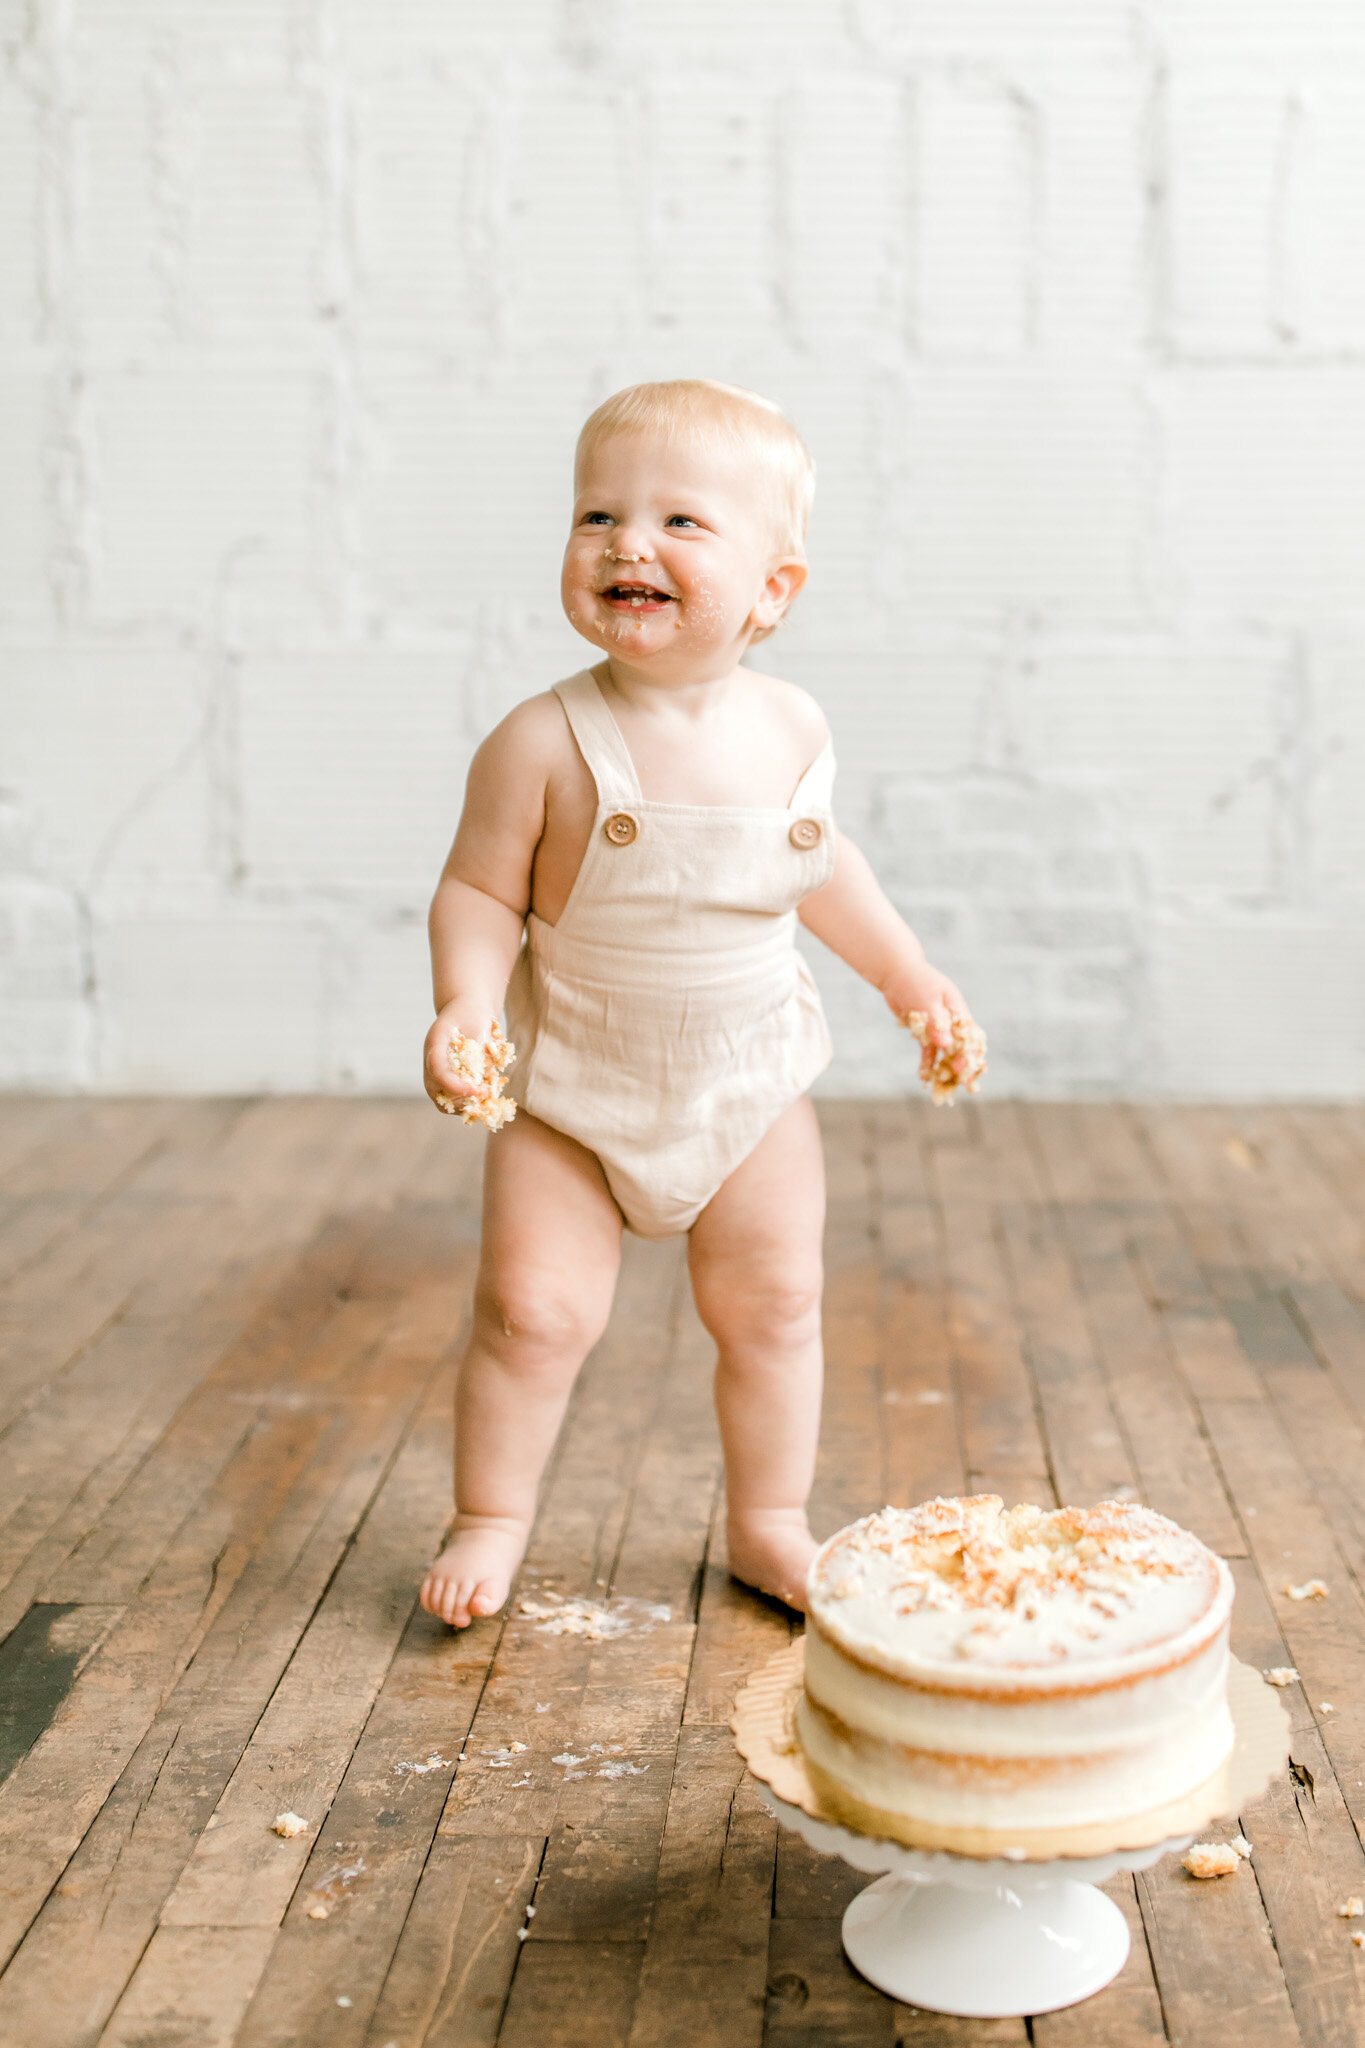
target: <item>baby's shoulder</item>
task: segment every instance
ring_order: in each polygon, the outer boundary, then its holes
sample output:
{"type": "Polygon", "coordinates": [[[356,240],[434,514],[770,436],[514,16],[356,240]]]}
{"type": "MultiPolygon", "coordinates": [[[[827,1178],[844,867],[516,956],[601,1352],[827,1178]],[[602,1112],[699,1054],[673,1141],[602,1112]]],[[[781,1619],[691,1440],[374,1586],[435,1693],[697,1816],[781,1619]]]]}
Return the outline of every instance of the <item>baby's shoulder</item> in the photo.
{"type": "Polygon", "coordinates": [[[492,768],[506,767],[520,774],[541,767],[551,773],[573,749],[562,705],[552,689],[547,689],[515,705],[481,743],[478,754],[492,768]]]}
{"type": "Polygon", "coordinates": [[[793,734],[814,756],[830,737],[829,725],[822,707],[808,691],[784,679],[750,670],[756,689],[757,701],[762,703],[768,715],[787,733],[793,734]]]}

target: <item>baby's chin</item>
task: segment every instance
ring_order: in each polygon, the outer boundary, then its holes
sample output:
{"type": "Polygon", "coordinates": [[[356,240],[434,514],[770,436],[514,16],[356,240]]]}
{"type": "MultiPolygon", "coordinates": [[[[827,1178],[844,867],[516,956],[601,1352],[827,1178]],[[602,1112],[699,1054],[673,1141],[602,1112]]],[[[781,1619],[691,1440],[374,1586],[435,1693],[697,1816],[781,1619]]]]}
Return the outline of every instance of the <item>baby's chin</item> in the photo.
{"type": "Polygon", "coordinates": [[[691,661],[706,662],[736,642],[743,632],[742,624],[732,632],[718,631],[715,607],[706,604],[689,612],[671,608],[665,612],[605,612],[593,596],[566,596],[563,611],[577,633],[600,651],[638,665],[654,662],[684,665],[691,661]]]}

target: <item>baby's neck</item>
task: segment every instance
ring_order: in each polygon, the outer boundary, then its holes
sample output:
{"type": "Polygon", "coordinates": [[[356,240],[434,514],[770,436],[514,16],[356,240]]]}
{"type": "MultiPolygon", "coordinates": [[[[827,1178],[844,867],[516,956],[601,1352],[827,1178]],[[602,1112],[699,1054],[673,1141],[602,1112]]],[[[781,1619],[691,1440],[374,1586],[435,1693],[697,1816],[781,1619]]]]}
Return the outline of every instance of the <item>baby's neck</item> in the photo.
{"type": "Polygon", "coordinates": [[[662,674],[652,669],[638,669],[614,657],[606,657],[592,672],[604,690],[634,707],[646,710],[666,706],[698,714],[714,708],[730,693],[736,681],[745,673],[735,658],[708,666],[662,674]]]}

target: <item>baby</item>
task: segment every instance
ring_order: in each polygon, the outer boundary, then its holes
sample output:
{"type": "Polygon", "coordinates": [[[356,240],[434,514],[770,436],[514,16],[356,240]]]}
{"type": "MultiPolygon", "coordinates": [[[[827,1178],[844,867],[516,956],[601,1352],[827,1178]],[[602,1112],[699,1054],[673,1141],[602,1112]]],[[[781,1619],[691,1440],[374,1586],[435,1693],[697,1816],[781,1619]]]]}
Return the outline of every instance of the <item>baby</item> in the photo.
{"type": "Polygon", "coordinates": [[[741,665],[745,650],[774,631],[803,585],[813,466],[799,435],[768,401],[721,384],[692,380],[635,386],[606,401],[585,424],[577,448],[573,519],[561,576],[564,611],[598,658],[594,666],[519,705],[480,746],[470,769],[464,811],[430,911],[437,1016],[425,1043],[425,1087],[441,1107],[458,1109],[479,1086],[451,1046],[490,1039],[503,1008],[518,1060],[508,1079],[520,1113],[488,1141],[475,1320],[457,1380],[453,1535],[421,1586],[422,1605],[457,1628],[501,1608],[527,1542],[540,1478],[579,1367],[609,1319],[624,1228],[651,1239],[685,1232],[696,1309],[718,1348],[714,1393],[726,1466],[728,1568],[741,1580],[798,1607],[814,1542],[806,1520],[821,1402],[822,1154],[809,1088],[833,1050],[812,979],[794,944],[795,917],[881,992],[899,1020],[922,1011],[926,1050],[950,1061],[970,1016],[956,987],[932,965],[830,813],[834,762],[824,713],[802,689],[741,665]]]}

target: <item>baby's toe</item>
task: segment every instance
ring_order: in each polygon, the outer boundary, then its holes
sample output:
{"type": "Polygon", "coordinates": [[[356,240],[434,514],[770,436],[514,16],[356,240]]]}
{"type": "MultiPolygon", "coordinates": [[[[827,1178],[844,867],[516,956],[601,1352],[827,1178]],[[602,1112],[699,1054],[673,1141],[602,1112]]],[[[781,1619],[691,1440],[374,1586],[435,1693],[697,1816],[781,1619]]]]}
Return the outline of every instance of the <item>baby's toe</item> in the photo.
{"type": "Polygon", "coordinates": [[[428,1581],[432,1589],[430,1599],[424,1598],[423,1603],[434,1616],[457,1628],[467,1626],[469,1619],[466,1600],[466,1586],[457,1579],[440,1576],[428,1581]]]}
{"type": "Polygon", "coordinates": [[[498,1611],[506,1600],[510,1582],[496,1578],[486,1578],[478,1583],[469,1603],[471,1612],[481,1616],[488,1616],[498,1611]]]}

